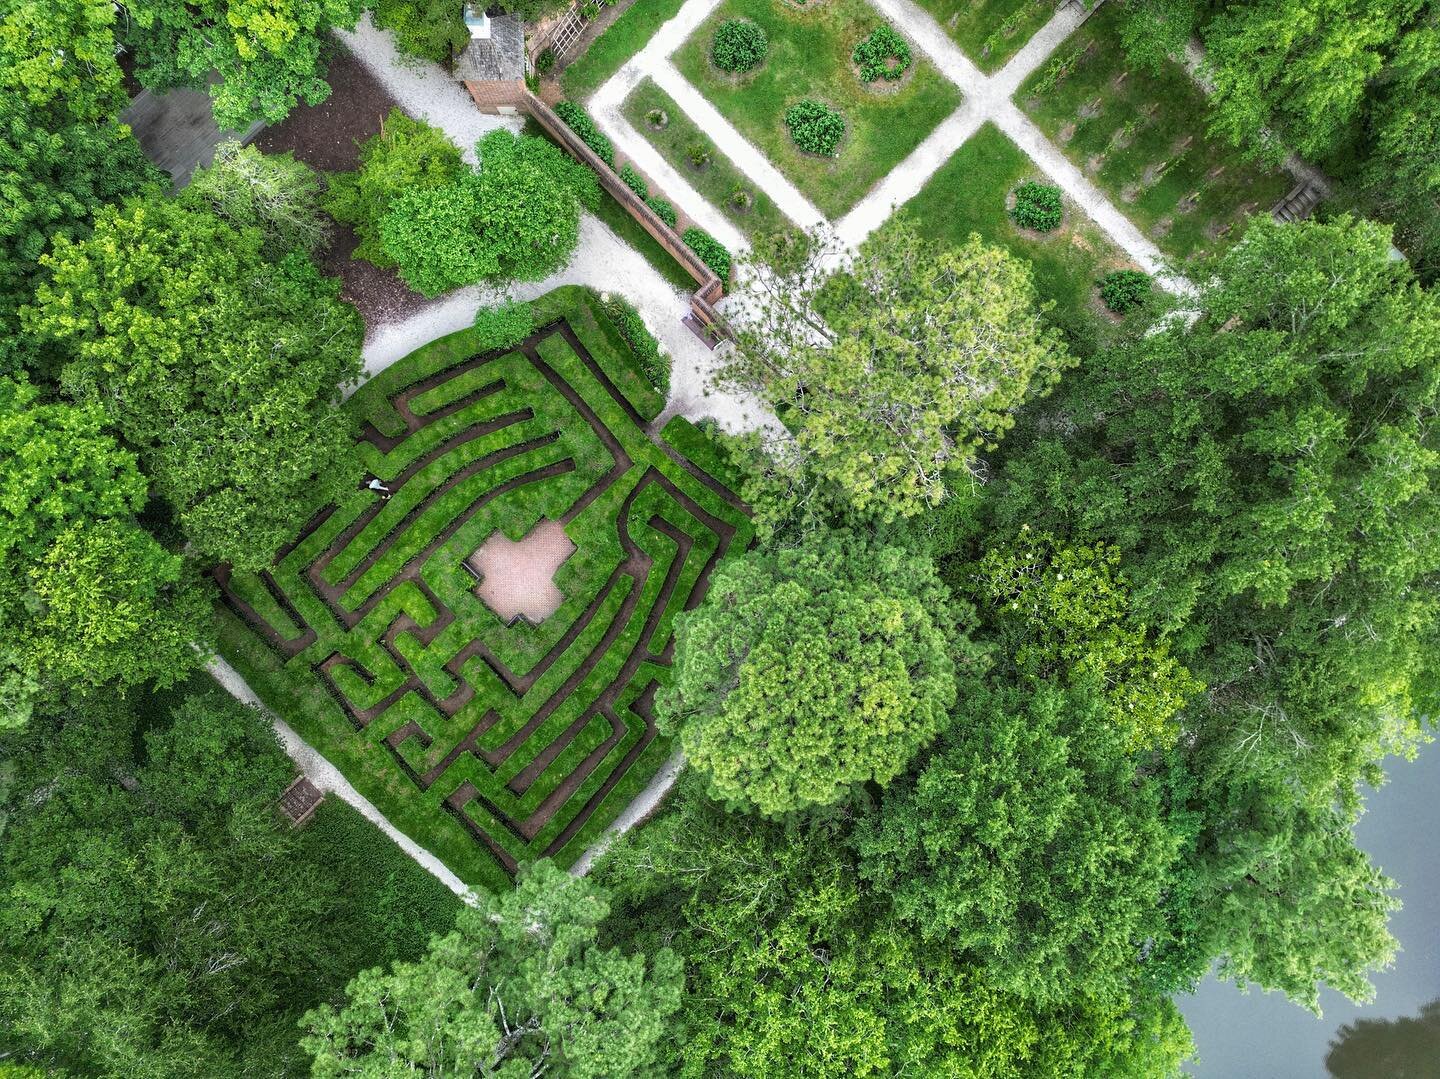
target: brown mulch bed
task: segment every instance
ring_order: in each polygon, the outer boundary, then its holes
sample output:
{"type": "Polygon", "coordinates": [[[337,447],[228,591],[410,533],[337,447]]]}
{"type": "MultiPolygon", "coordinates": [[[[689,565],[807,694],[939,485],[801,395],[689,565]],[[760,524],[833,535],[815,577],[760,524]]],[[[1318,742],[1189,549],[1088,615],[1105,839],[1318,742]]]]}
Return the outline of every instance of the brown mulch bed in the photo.
{"type": "MultiPolygon", "coordinates": [[[[330,64],[327,77],[332,93],[319,106],[299,106],[280,124],[266,128],[253,142],[265,153],[293,152],[296,158],[323,172],[347,171],[356,167],[361,142],[379,131],[384,118],[396,103],[383,86],[350,53],[340,50],[330,64]]],[[[323,272],[342,278],[341,298],[357,306],[369,333],[384,324],[404,319],[427,305],[426,298],[408,288],[394,272],[350,257],[359,240],[349,226],[337,226],[331,245],[318,259],[323,272]]]]}

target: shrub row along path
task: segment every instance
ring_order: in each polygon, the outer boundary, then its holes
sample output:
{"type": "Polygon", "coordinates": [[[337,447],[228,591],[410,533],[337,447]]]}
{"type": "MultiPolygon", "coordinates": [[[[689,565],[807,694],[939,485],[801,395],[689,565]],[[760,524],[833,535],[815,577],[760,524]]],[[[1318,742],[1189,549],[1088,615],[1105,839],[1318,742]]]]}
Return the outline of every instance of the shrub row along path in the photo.
{"type": "MultiPolygon", "coordinates": [[[[869,0],[872,5],[912,41],[965,94],[963,104],[834,226],[838,239],[854,249],[925,186],[927,182],[986,121],[992,121],[1132,259],[1171,293],[1188,296],[1194,288],[1186,278],[1170,271],[1161,252],[1011,101],[1017,89],[1086,19],[1085,11],[1075,4],[1058,11],[996,75],[987,77],[951,40],[936,20],[911,0],[869,0]]],[[[595,93],[588,105],[599,124],[625,154],[633,159],[701,225],[736,251],[745,249],[745,238],[636,132],[620,112],[623,101],[644,78],[651,78],[712,138],[717,148],[727,156],[797,224],[806,227],[826,223],[822,213],[742,135],[676,69],[669,58],[717,7],[722,0],[689,0],[635,56],[595,93]]]]}

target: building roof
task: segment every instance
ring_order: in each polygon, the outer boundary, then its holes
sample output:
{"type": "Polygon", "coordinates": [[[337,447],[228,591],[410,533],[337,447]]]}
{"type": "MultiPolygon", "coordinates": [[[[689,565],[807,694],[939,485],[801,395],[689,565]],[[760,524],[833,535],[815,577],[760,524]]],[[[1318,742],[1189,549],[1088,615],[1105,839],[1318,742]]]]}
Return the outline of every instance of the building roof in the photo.
{"type": "Polygon", "coordinates": [[[512,14],[501,14],[489,18],[490,37],[483,39],[473,38],[456,59],[456,75],[463,82],[511,81],[523,79],[525,73],[524,32],[522,19],[512,14]]]}

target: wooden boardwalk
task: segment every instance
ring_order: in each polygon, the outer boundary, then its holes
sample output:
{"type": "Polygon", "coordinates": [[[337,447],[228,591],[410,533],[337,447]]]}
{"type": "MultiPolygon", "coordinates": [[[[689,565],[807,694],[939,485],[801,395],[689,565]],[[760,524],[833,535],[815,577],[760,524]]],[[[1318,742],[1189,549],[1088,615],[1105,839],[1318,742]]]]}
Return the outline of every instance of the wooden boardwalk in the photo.
{"type": "Polygon", "coordinates": [[[169,173],[177,190],[188,184],[196,168],[208,165],[213,159],[218,144],[231,138],[247,143],[265,126],[258,122],[243,132],[224,131],[217,127],[213,116],[210,97],[205,92],[186,89],[177,89],[163,93],[143,90],[120,115],[121,121],[129,125],[149,158],[160,168],[169,173]]]}

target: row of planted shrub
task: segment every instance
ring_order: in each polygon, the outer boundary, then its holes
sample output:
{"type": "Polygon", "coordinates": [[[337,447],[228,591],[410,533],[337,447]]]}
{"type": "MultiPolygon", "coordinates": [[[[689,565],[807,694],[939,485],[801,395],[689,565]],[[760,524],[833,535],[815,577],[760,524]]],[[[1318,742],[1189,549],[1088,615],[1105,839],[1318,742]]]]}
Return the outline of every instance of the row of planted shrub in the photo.
{"type": "MultiPolygon", "coordinates": [[[[563,122],[613,171],[615,166],[615,151],[612,143],[580,105],[566,101],[558,104],[554,110],[563,122]]],[[[681,236],[682,240],[716,275],[724,284],[729,284],[732,262],[730,253],[725,246],[701,229],[690,227],[681,236]]],[[[617,171],[622,182],[672,229],[676,228],[678,217],[675,208],[670,202],[651,195],[648,185],[632,164],[626,163],[617,171]]]]}

